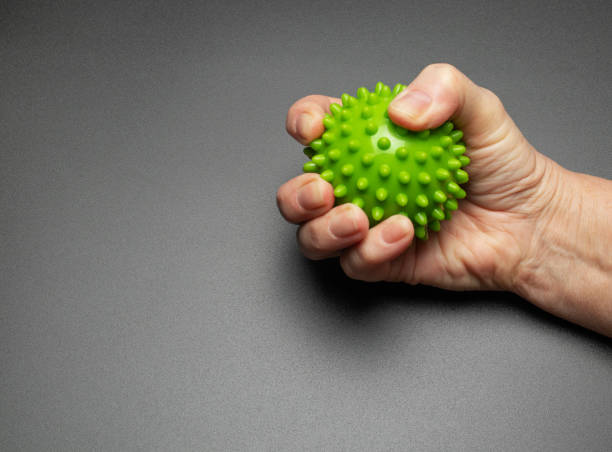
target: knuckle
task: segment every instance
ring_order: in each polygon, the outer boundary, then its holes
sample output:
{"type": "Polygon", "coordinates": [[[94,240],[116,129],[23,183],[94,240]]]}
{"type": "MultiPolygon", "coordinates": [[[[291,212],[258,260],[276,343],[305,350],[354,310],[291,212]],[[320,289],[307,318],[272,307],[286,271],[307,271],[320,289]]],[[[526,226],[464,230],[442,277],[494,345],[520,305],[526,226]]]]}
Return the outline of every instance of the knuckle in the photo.
{"type": "Polygon", "coordinates": [[[439,75],[440,83],[448,89],[452,89],[459,86],[459,78],[460,74],[458,70],[453,66],[449,65],[445,65],[443,69],[440,70],[439,75]]]}
{"type": "Polygon", "coordinates": [[[370,280],[368,275],[369,271],[375,267],[378,263],[373,255],[367,251],[368,247],[358,246],[341,256],[340,262],[344,272],[352,279],[365,280],[370,280]]]}
{"type": "Polygon", "coordinates": [[[320,96],[315,94],[310,94],[298,100],[296,103],[316,103],[320,96]]]}
{"type": "Polygon", "coordinates": [[[315,228],[310,228],[309,241],[309,246],[314,252],[319,253],[323,252],[325,248],[324,245],[324,241],[322,237],[320,232],[315,228]]]}
{"type": "Polygon", "coordinates": [[[315,227],[309,224],[307,224],[299,228],[298,235],[298,239],[302,250],[308,257],[313,258],[324,254],[326,250],[325,243],[325,239],[320,231],[315,227]]]}
{"type": "Polygon", "coordinates": [[[354,259],[352,258],[350,253],[344,254],[340,257],[340,265],[343,271],[349,278],[357,280],[363,279],[360,276],[360,272],[355,264],[354,259]]]}
{"type": "Polygon", "coordinates": [[[430,84],[432,83],[438,86],[439,93],[439,97],[453,109],[457,108],[461,102],[462,92],[464,85],[464,75],[455,67],[447,63],[435,63],[427,67],[424,72],[427,71],[426,78],[430,84]]]}
{"type": "Polygon", "coordinates": [[[481,87],[482,91],[481,91],[483,97],[493,110],[505,110],[502,102],[498,95],[492,91],[487,88],[481,87]]]}
{"type": "Polygon", "coordinates": [[[454,66],[448,63],[434,63],[429,65],[424,69],[427,71],[436,73],[439,78],[443,80],[456,81],[460,73],[460,71],[454,66]]]}
{"type": "Polygon", "coordinates": [[[380,264],[380,260],[377,258],[376,253],[373,252],[373,247],[371,243],[359,247],[355,249],[355,254],[357,259],[361,264],[362,267],[368,267],[370,268],[379,264],[380,264]]]}

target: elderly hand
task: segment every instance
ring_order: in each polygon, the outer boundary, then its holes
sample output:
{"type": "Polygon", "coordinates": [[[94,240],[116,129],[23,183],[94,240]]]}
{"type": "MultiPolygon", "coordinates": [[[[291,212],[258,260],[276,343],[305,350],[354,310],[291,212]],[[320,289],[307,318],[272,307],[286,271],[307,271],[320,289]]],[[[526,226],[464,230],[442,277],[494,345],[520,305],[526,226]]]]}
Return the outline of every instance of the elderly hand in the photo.
{"type": "MultiPolygon", "coordinates": [[[[534,149],[526,140],[505,110],[499,98],[490,91],[475,84],[455,68],[445,64],[434,64],[425,68],[412,83],[391,102],[388,109],[389,118],[397,124],[414,131],[438,127],[450,118],[463,132],[470,163],[467,169],[470,175],[467,199],[461,201],[451,221],[442,222],[441,230],[425,241],[414,240],[413,225],[407,217],[396,215],[369,229],[367,216],[359,207],[349,204],[334,207],[333,187],[316,174],[303,174],[282,185],[277,192],[278,208],[288,221],[299,224],[298,241],[301,249],[308,258],[319,259],[339,256],[342,268],[349,277],[369,281],[385,280],[428,285],[457,290],[489,289],[515,291],[550,312],[607,334],[612,334],[612,249],[612,233],[609,221],[591,231],[576,223],[585,218],[577,197],[588,192],[592,200],[600,196],[607,207],[608,219],[612,211],[612,184],[608,181],[567,171],[534,149]],[[563,231],[580,234],[583,239],[604,233],[604,253],[586,250],[563,231]],[[594,300],[584,301],[582,284],[587,275],[583,274],[574,284],[575,271],[590,271],[595,285],[588,290],[594,300]],[[580,250],[585,251],[583,268],[575,261],[567,262],[568,253],[576,253],[575,259],[580,260],[580,250]]],[[[297,101],[287,114],[287,131],[303,145],[323,134],[322,120],[335,98],[319,95],[311,95],[297,101]]]]}

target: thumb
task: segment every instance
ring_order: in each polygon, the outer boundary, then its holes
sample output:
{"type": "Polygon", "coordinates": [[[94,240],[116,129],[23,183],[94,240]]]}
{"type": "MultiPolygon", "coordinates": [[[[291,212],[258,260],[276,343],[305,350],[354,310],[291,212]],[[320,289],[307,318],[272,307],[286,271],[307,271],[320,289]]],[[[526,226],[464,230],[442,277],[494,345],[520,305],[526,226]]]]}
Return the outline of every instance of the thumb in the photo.
{"type": "Polygon", "coordinates": [[[486,207],[497,209],[506,209],[521,205],[537,192],[547,167],[547,160],[532,148],[508,114],[499,98],[491,91],[477,85],[453,66],[446,64],[433,64],[425,68],[410,85],[403,90],[388,106],[388,115],[393,122],[405,128],[416,131],[438,127],[450,118],[464,133],[463,140],[469,150],[465,153],[471,160],[469,167],[471,178],[469,190],[471,200],[486,207]]]}
{"type": "Polygon", "coordinates": [[[388,112],[390,119],[395,123],[408,129],[416,131],[438,127],[450,118],[465,134],[464,140],[470,148],[480,148],[498,141],[500,137],[518,130],[507,113],[498,97],[492,92],[475,84],[456,68],[448,64],[433,64],[426,67],[408,87],[403,90],[389,105],[388,112]]]}

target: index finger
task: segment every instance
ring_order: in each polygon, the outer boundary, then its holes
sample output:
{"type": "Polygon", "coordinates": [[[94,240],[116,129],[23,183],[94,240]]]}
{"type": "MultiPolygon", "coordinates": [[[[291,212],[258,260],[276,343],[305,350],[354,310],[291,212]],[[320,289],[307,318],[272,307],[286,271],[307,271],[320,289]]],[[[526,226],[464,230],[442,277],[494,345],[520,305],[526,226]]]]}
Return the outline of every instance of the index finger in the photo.
{"type": "Polygon", "coordinates": [[[306,145],[323,134],[324,130],[323,119],[326,113],[330,113],[329,107],[331,103],[340,103],[341,99],[322,95],[310,95],[296,101],[289,109],[286,120],[286,129],[289,134],[302,144],[306,145]]]}

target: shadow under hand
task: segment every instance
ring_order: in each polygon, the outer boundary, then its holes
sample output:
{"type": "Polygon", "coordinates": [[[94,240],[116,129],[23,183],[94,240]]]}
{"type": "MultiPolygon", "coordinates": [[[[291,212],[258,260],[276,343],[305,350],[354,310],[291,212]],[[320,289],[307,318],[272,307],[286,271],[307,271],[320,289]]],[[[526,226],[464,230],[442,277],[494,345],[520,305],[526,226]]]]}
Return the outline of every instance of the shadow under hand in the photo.
{"type": "MultiPolygon", "coordinates": [[[[448,312],[466,310],[504,312],[514,316],[517,312],[529,320],[561,334],[570,334],[612,349],[612,340],[584,328],[548,314],[517,295],[507,292],[485,291],[469,291],[455,292],[422,285],[410,286],[403,283],[394,283],[380,282],[374,283],[352,280],[343,273],[337,259],[313,262],[297,254],[290,259],[294,260],[290,268],[294,268],[310,280],[310,287],[316,287],[318,308],[324,310],[347,328],[351,328],[350,324],[363,326],[372,322],[377,323],[378,314],[394,305],[402,305],[421,310],[434,309],[448,312]]],[[[371,332],[377,328],[366,328],[371,332]]]]}

